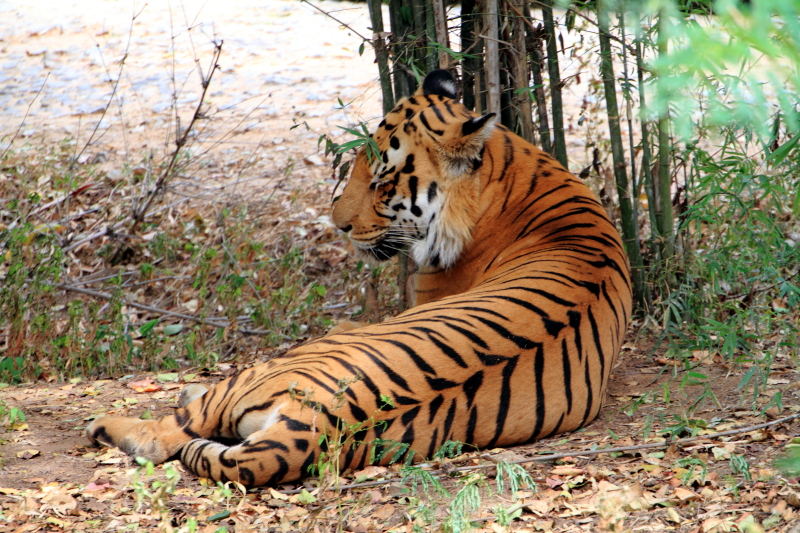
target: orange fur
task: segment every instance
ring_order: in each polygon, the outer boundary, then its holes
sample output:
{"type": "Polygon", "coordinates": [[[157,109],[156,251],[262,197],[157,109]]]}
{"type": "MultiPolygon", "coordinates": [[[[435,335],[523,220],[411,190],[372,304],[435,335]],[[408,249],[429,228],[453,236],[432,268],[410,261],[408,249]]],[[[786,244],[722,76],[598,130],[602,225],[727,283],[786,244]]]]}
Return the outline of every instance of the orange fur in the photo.
{"type": "Polygon", "coordinates": [[[86,430],[89,438],[159,462],[178,455],[192,472],[218,480],[236,480],[246,485],[273,484],[300,478],[325,454],[338,453],[341,467],[359,468],[373,461],[385,464],[393,454],[381,455],[394,441],[408,447],[417,458],[430,456],[444,442],[455,439],[480,448],[519,444],[580,427],[596,417],[631,313],[630,279],[619,234],[589,189],[550,157],[487,117],[476,116],[454,100],[447,75],[437,71],[425,79],[426,91],[399,103],[373,135],[382,154],[373,162],[361,151],[347,186],[334,206],[333,222],[349,234],[357,250],[373,260],[388,258],[408,244],[420,265],[416,281],[416,307],[385,322],[330,335],[220,383],[201,396],[194,390],[174,415],[154,422],[118,417],[97,418],[86,430]],[[234,439],[232,446],[212,439],[234,439]],[[328,444],[344,438],[341,447],[328,444]]]}

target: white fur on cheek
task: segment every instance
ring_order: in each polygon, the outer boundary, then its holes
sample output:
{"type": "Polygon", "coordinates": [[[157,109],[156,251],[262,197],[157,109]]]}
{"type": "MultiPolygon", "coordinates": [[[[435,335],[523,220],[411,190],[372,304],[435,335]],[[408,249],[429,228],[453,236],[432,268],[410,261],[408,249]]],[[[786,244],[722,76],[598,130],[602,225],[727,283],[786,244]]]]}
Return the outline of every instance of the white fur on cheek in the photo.
{"type": "Polygon", "coordinates": [[[411,248],[411,255],[418,264],[428,266],[436,266],[447,269],[455,264],[469,239],[469,233],[448,227],[442,217],[445,197],[440,193],[423,211],[423,217],[430,221],[424,238],[416,242],[411,248]],[[437,214],[431,222],[430,218],[433,213],[437,214]]]}

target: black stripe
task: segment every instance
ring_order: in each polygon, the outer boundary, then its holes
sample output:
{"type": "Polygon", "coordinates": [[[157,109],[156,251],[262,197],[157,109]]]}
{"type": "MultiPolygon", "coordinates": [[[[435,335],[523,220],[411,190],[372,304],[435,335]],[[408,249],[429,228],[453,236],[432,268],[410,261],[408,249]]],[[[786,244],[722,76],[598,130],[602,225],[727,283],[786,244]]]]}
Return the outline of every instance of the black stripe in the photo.
{"type": "Polygon", "coordinates": [[[584,412],[580,426],[583,426],[587,421],[592,408],[593,400],[593,390],[590,370],[591,358],[587,357],[584,366],[584,375],[585,389],[587,393],[586,403],[584,412]]]}
{"type": "MultiPolygon", "coordinates": [[[[538,202],[547,196],[556,192],[561,189],[569,187],[567,184],[563,184],[556,187],[545,192],[528,203],[515,217],[512,223],[517,221],[527,210],[533,206],[538,202]]],[[[548,209],[550,208],[548,205],[548,209]]]]}
{"type": "Polygon", "coordinates": [[[587,314],[591,327],[594,343],[596,347],[600,366],[600,371],[601,387],[604,387],[606,381],[605,366],[605,358],[597,324],[593,314],[591,306],[588,306],[587,310],[587,314]]]}
{"type": "Polygon", "coordinates": [[[535,415],[536,417],[534,429],[531,436],[531,440],[538,439],[542,429],[546,414],[545,398],[543,384],[544,366],[545,366],[543,346],[539,345],[535,353],[533,373],[534,371],[536,399],[536,404],[535,415]]]}
{"type": "Polygon", "coordinates": [[[301,476],[305,476],[311,474],[310,468],[315,462],[315,453],[313,450],[306,458],[303,463],[300,470],[301,476]]]}
{"type": "Polygon", "coordinates": [[[441,406],[444,401],[443,395],[439,394],[429,403],[429,424],[433,424],[434,419],[438,410],[441,406]]]}
{"type": "Polygon", "coordinates": [[[412,174],[408,179],[408,185],[410,193],[411,199],[411,206],[416,205],[418,177],[412,174]]]}
{"type": "Polygon", "coordinates": [[[582,363],[584,355],[582,344],[582,338],[580,326],[582,315],[576,311],[568,311],[567,313],[569,320],[569,325],[575,333],[574,339],[576,347],[579,362],[582,363]]]}
{"type": "Polygon", "coordinates": [[[432,128],[429,123],[425,115],[424,111],[421,111],[419,114],[420,119],[426,129],[435,134],[438,136],[442,136],[445,132],[442,130],[437,130],[432,128]]]}
{"type": "Polygon", "coordinates": [[[288,464],[284,458],[280,455],[275,454],[275,459],[279,462],[279,467],[273,475],[264,485],[274,485],[283,480],[284,477],[288,471],[288,464]]]}
{"type": "Polygon", "coordinates": [[[435,391],[439,391],[444,390],[458,386],[458,382],[451,381],[444,378],[433,378],[429,376],[425,376],[426,381],[427,381],[429,386],[435,391]]]}
{"type": "MultiPolygon", "coordinates": [[[[363,349],[360,349],[355,345],[363,343],[353,343],[352,346],[363,353],[377,366],[384,372],[391,381],[408,392],[412,392],[405,379],[398,374],[391,368],[377,358],[368,351],[363,349]]],[[[344,365],[345,362],[336,357],[332,357],[332,359],[339,361],[344,365]]]]}
{"type": "Polygon", "coordinates": [[[509,135],[503,135],[504,139],[504,156],[502,173],[498,179],[498,182],[502,182],[505,177],[507,171],[513,162],[514,158],[513,141],[509,135]]]}
{"type": "Polygon", "coordinates": [[[436,450],[438,439],[438,428],[435,428],[431,436],[429,447],[427,454],[426,459],[431,459],[434,455],[436,450]]]}
{"type": "Polygon", "coordinates": [[[402,414],[401,419],[401,423],[405,425],[411,424],[416,418],[422,406],[416,406],[402,414]]]}
{"type": "Polygon", "coordinates": [[[510,358],[508,357],[498,355],[488,354],[477,351],[475,353],[483,364],[487,366],[493,366],[501,363],[506,361],[510,358]]]}
{"type": "Polygon", "coordinates": [[[470,412],[470,416],[468,422],[467,430],[465,438],[465,443],[475,445],[475,437],[474,435],[478,417],[478,405],[473,406],[470,412]]]}
{"type": "Polygon", "coordinates": [[[462,387],[467,399],[467,407],[471,406],[475,398],[476,393],[480,388],[483,382],[483,372],[482,370],[475,373],[465,381],[462,387]]]}
{"type": "Polygon", "coordinates": [[[293,431],[311,431],[311,426],[300,421],[295,419],[290,418],[285,415],[281,415],[280,420],[284,422],[288,430],[293,431]]]}
{"type": "Polygon", "coordinates": [[[421,402],[414,398],[409,397],[400,395],[394,395],[394,403],[401,405],[413,405],[418,404],[421,402]]]}
{"type": "Polygon", "coordinates": [[[401,349],[407,354],[408,354],[420,370],[426,373],[436,375],[435,370],[409,346],[401,342],[389,339],[379,339],[382,341],[401,349]]]}
{"type": "Polygon", "coordinates": [[[505,328],[499,324],[490,320],[474,315],[468,315],[482,322],[491,328],[501,336],[506,339],[507,339],[516,344],[518,348],[526,350],[534,347],[538,345],[536,342],[524,337],[513,334],[505,328]]]}
{"type": "Polygon", "coordinates": [[[450,408],[448,408],[448,412],[444,422],[443,438],[447,441],[447,435],[449,435],[453,421],[454,421],[456,410],[456,400],[455,398],[451,400],[450,408]]]}
{"type": "Polygon", "coordinates": [[[443,343],[429,334],[429,338],[446,356],[452,360],[459,366],[463,368],[467,368],[468,366],[461,356],[454,349],[447,345],[443,343]]]}
{"type": "MultiPolygon", "coordinates": [[[[611,298],[607,291],[607,285],[604,279],[601,284],[602,293],[609,306],[614,314],[616,321],[616,325],[619,326],[620,322],[620,317],[617,310],[616,306],[616,302],[611,298]]],[[[627,324],[627,319],[625,323],[627,324]]]]}
{"type": "Polygon", "coordinates": [[[431,105],[431,107],[430,107],[434,112],[437,117],[440,121],[441,122],[446,125],[447,123],[444,118],[444,117],[441,112],[436,105],[431,105]]]}
{"type": "Polygon", "coordinates": [[[352,402],[348,402],[349,407],[352,415],[356,420],[357,422],[361,423],[365,421],[369,418],[365,411],[358,406],[352,402]]]}
{"type": "Polygon", "coordinates": [[[548,433],[542,436],[541,439],[544,439],[552,437],[552,436],[561,432],[560,430],[564,417],[564,413],[562,412],[560,416],[559,420],[554,426],[552,430],[548,433]]]}
{"type": "Polygon", "coordinates": [[[502,371],[502,382],[498,407],[498,411],[496,419],[496,429],[494,437],[486,447],[489,449],[494,448],[498,440],[502,434],[505,428],[505,423],[511,402],[511,386],[510,381],[518,361],[519,355],[509,358],[502,371]]]}
{"type": "Polygon", "coordinates": [[[480,337],[473,333],[465,329],[450,323],[449,323],[446,318],[442,320],[446,326],[460,333],[470,340],[470,341],[484,349],[488,349],[489,347],[480,337]]]}
{"type": "Polygon", "coordinates": [[[562,341],[562,366],[566,399],[567,401],[567,409],[566,413],[570,414],[572,410],[572,394],[571,371],[571,364],[566,337],[562,341]]]}

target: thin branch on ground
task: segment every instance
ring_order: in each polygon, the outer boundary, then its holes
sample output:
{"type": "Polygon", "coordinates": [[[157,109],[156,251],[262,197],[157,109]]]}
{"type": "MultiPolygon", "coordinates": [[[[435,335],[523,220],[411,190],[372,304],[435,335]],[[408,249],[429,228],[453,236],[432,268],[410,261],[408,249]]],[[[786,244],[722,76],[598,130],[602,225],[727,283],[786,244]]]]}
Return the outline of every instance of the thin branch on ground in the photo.
{"type": "MultiPolygon", "coordinates": [[[[126,305],[152,313],[161,315],[174,317],[220,328],[228,328],[231,324],[225,319],[211,319],[175,312],[130,301],[124,300],[126,305]]],[[[56,288],[106,300],[114,299],[114,295],[64,284],[55,284],[56,288]]],[[[241,333],[251,335],[267,335],[271,333],[269,330],[241,328],[236,329],[241,333]]]]}
{"type": "MultiPolygon", "coordinates": [[[[637,451],[647,449],[667,448],[673,445],[689,444],[703,440],[711,440],[721,437],[745,433],[791,421],[800,417],[800,412],[776,420],[732,430],[674,440],[668,439],[664,442],[652,443],[612,448],[580,450],[557,454],[551,454],[510,461],[504,461],[508,464],[521,464],[533,462],[550,462],[558,460],[584,456],[637,451]]],[[[445,470],[435,470],[428,472],[435,477],[448,475],[454,472],[464,472],[494,468],[496,464],[495,455],[486,454],[479,456],[491,462],[490,464],[473,465],[453,468],[445,470]]],[[[378,486],[393,483],[403,479],[400,477],[392,477],[390,479],[339,486],[340,490],[378,486]]],[[[279,491],[284,494],[298,494],[303,490],[309,490],[305,488],[279,491]]]]}

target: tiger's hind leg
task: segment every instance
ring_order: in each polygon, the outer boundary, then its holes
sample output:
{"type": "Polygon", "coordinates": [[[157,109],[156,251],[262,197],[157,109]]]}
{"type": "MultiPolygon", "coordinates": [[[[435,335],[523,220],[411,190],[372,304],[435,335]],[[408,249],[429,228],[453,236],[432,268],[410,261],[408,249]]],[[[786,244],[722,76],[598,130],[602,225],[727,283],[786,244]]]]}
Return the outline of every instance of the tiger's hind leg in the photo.
{"type": "Polygon", "coordinates": [[[161,463],[180,452],[181,448],[194,438],[201,436],[211,437],[199,427],[193,427],[192,420],[196,419],[186,407],[195,400],[203,396],[209,389],[201,384],[191,384],[184,387],[178,401],[180,407],[174,415],[157,420],[144,420],[128,417],[103,416],[93,421],[86,429],[86,435],[92,443],[118,447],[128,454],[135,457],[143,457],[156,464],[161,463]]]}
{"type": "Polygon", "coordinates": [[[179,413],[157,420],[145,420],[129,417],[106,416],[95,419],[86,429],[86,435],[93,445],[101,444],[112,447],[118,447],[128,454],[135,457],[142,457],[156,464],[164,462],[176,454],[194,437],[190,429],[182,427],[181,420],[185,415],[179,416],[184,409],[179,409],[179,413]]]}
{"type": "Polygon", "coordinates": [[[309,467],[316,464],[321,448],[319,444],[320,432],[313,429],[314,412],[307,408],[303,414],[295,407],[284,404],[285,412],[280,407],[257,420],[262,428],[252,432],[240,443],[230,446],[206,439],[195,439],[184,446],[180,457],[183,464],[198,476],[224,482],[235,481],[247,486],[272,485],[301,478],[309,474],[309,467]]]}

